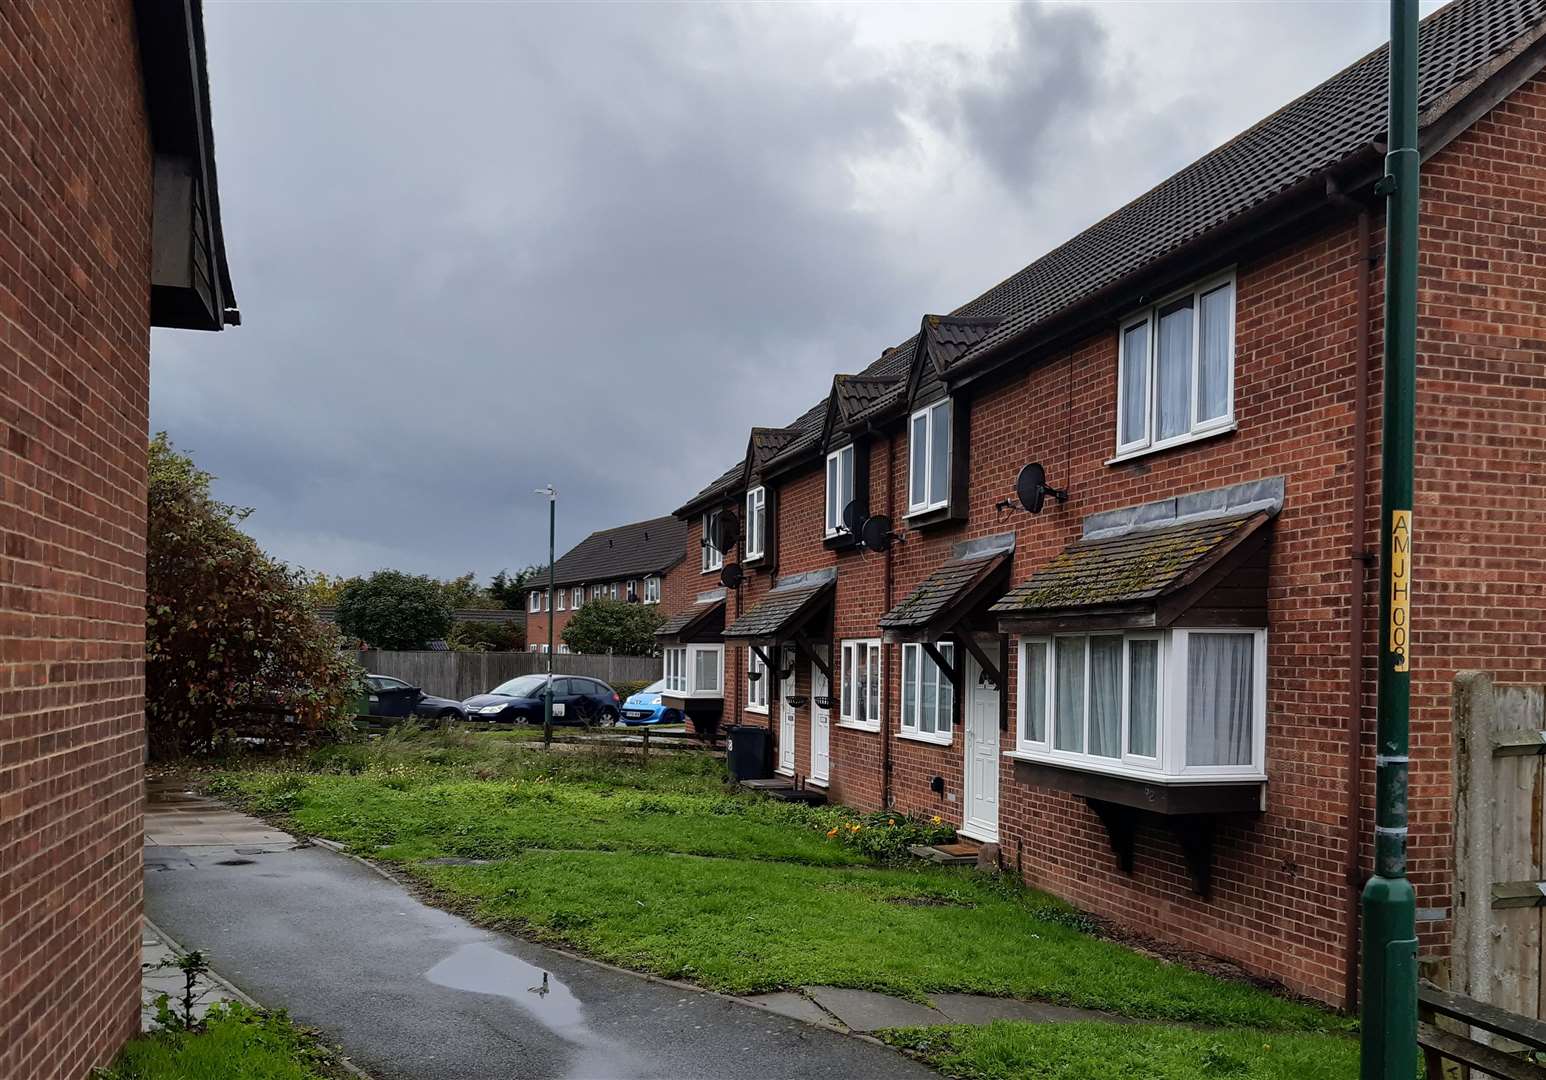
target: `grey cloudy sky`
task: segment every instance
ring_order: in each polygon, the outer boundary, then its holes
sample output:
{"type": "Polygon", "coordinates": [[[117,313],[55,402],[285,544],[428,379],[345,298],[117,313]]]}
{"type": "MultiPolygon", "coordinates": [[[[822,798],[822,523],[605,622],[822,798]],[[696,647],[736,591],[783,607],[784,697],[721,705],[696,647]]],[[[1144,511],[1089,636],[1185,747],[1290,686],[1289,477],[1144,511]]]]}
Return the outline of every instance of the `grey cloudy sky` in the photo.
{"type": "Polygon", "coordinates": [[[855,371],[915,329],[920,315],[954,308],[1378,44],[1386,34],[1384,1],[800,5],[205,2],[225,234],[244,325],[215,336],[158,330],[153,343],[152,422],[217,476],[220,497],[257,508],[246,526],[272,554],[312,570],[352,574],[386,566],[444,576],[545,560],[546,508],[531,490],[550,480],[560,488],[560,551],[595,529],[668,512],[739,457],[752,424],[784,424],[824,395],[834,371],[855,371]]]}

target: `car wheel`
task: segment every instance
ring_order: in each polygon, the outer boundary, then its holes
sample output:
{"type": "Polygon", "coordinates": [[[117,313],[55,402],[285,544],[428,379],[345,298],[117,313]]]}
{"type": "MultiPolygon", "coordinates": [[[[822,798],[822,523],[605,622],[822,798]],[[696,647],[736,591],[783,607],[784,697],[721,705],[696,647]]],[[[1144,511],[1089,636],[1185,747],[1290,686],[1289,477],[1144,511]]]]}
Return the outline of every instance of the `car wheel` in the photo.
{"type": "Polygon", "coordinates": [[[443,726],[447,726],[454,722],[458,721],[463,718],[458,710],[448,708],[441,711],[438,715],[438,719],[443,726]]]}
{"type": "Polygon", "coordinates": [[[617,724],[619,717],[617,710],[609,706],[601,708],[598,719],[599,726],[613,726],[617,724]]]}

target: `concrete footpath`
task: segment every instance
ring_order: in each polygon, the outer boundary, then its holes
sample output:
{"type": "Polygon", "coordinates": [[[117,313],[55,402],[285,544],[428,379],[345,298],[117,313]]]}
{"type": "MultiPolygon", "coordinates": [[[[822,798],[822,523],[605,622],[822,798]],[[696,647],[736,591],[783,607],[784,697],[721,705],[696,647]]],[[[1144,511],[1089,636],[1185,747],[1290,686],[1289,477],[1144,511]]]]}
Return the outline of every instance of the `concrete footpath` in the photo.
{"type": "Polygon", "coordinates": [[[936,1074],[881,1045],[730,998],[651,981],[488,931],[424,904],[371,868],[322,846],[302,845],[259,822],[164,785],[155,789],[147,817],[146,916],[185,948],[205,950],[219,975],[265,1006],[287,1008],[298,1022],[325,1031],[357,1065],[380,1080],[467,1080],[488,1077],[552,1080],[839,1078],[843,1080],[923,1080],[936,1074]]]}

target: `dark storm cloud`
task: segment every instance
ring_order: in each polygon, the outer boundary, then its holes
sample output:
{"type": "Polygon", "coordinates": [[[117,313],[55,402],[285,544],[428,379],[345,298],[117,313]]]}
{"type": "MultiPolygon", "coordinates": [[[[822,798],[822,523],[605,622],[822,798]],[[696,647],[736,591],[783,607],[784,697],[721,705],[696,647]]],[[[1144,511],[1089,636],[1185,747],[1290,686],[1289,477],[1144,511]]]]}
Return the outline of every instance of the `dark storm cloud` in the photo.
{"type": "Polygon", "coordinates": [[[545,559],[546,513],[532,490],[550,480],[561,489],[560,550],[594,529],[667,512],[738,457],[750,425],[787,422],[823,394],[833,372],[855,370],[906,334],[924,310],[948,310],[1108,209],[1120,185],[1149,184],[1217,139],[1201,122],[1181,134],[1156,123],[1137,133],[1166,149],[1123,174],[1090,149],[1089,173],[1119,176],[1116,189],[1038,172],[1037,162],[1109,132],[1134,109],[1121,53],[1087,9],[1031,6],[1014,13],[1013,32],[983,62],[948,44],[881,52],[861,43],[848,10],[793,6],[446,4],[210,4],[206,12],[225,229],[244,325],[216,336],[158,331],[153,353],[153,421],[220,478],[220,496],[258,509],[247,525],[277,555],[314,569],[351,573],[386,565],[445,575],[545,559]],[[936,252],[925,246],[937,221],[960,222],[982,247],[936,252]],[[877,203],[874,162],[923,197],[922,205],[877,203]],[[928,172],[942,145],[954,170],[941,179],[928,172]],[[997,196],[983,200],[977,175],[998,177],[997,196]]]}

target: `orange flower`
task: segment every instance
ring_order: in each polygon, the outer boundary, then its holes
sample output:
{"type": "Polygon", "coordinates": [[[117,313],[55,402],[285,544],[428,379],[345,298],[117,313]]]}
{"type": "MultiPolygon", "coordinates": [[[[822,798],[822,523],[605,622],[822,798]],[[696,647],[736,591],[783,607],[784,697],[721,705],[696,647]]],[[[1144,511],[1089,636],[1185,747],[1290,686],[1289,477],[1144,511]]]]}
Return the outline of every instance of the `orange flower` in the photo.
{"type": "Polygon", "coordinates": [[[838,828],[834,827],[827,832],[828,838],[836,836],[838,832],[838,828]]]}

